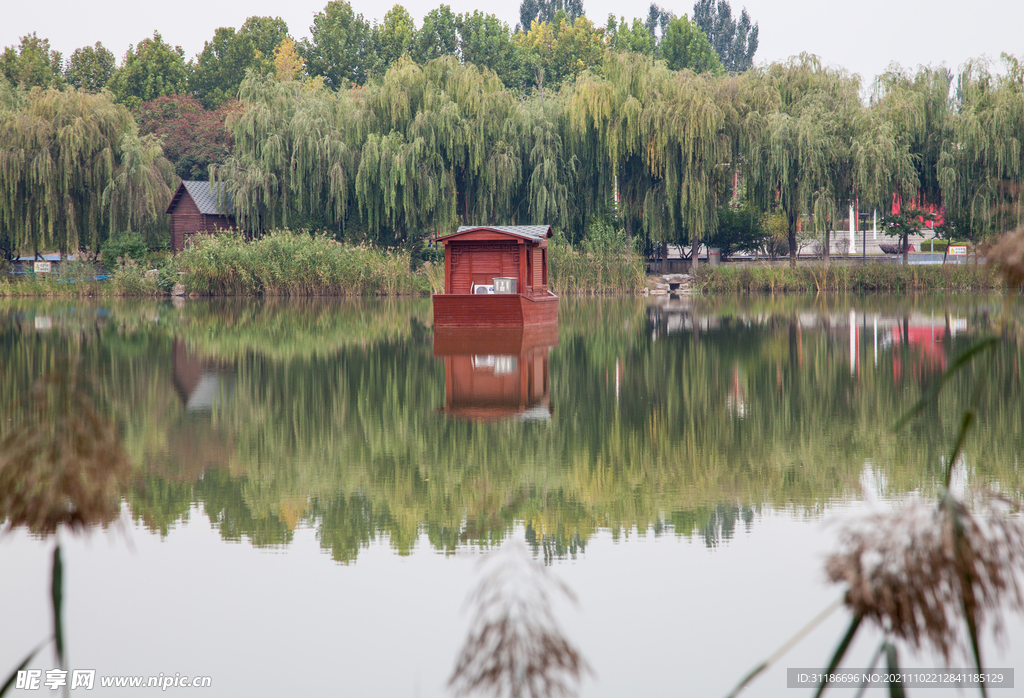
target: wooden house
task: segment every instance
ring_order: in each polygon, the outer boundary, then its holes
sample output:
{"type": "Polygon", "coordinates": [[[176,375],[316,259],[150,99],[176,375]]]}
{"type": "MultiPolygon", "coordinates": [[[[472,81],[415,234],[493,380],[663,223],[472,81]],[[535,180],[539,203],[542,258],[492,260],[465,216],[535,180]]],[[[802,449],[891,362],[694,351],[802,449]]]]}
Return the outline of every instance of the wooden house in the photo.
{"type": "Polygon", "coordinates": [[[435,238],[445,248],[445,293],[433,295],[434,327],[507,326],[524,326],[557,323],[558,299],[548,288],[548,240],[552,234],[550,226],[463,226],[453,233],[435,238]]]}
{"type": "Polygon", "coordinates": [[[222,205],[218,207],[218,190],[212,189],[208,181],[182,181],[175,193],[165,212],[171,216],[171,248],[174,253],[182,251],[191,237],[197,233],[206,233],[224,229],[234,229],[235,224],[229,195],[222,196],[222,205]]]}
{"type": "Polygon", "coordinates": [[[485,422],[509,419],[549,419],[552,413],[550,397],[549,352],[558,342],[557,324],[550,324],[522,327],[442,327],[434,330],[434,355],[445,360],[445,404],[442,411],[456,418],[485,422]]]}

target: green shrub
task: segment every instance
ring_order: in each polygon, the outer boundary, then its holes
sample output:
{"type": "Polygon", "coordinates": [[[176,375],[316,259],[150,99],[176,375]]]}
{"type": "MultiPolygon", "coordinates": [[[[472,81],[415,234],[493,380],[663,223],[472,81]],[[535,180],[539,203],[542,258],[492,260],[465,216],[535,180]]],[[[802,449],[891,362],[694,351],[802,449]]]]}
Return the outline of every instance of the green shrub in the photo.
{"type": "Polygon", "coordinates": [[[130,259],[141,263],[146,260],[148,253],[148,248],[145,240],[141,233],[131,231],[127,231],[111,237],[101,246],[100,253],[101,260],[108,268],[113,269],[119,259],[130,259]]]}

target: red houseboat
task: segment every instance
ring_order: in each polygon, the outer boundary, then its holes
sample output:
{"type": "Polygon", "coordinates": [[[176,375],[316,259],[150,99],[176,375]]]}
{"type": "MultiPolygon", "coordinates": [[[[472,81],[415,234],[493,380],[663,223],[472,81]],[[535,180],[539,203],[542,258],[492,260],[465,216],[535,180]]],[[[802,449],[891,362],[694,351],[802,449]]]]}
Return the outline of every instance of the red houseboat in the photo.
{"type": "Polygon", "coordinates": [[[435,238],[445,249],[445,293],[433,295],[434,327],[508,327],[557,324],[558,298],[548,288],[548,240],[552,234],[551,226],[500,226],[460,227],[456,232],[435,238]]]}

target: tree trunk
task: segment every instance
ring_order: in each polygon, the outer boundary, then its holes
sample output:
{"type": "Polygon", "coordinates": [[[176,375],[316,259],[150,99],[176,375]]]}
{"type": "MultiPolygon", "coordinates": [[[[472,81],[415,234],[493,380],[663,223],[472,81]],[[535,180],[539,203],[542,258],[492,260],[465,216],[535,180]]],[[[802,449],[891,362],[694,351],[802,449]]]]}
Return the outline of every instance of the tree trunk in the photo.
{"type": "Polygon", "coordinates": [[[700,244],[698,240],[693,246],[691,250],[691,263],[690,268],[691,274],[695,275],[698,269],[699,257],[699,246],[700,244]]]}
{"type": "Polygon", "coordinates": [[[830,256],[831,234],[829,222],[826,218],[825,242],[824,240],[823,260],[827,263],[830,256]]]}
{"type": "Polygon", "coordinates": [[[794,268],[797,266],[797,247],[796,242],[797,238],[796,233],[796,229],[797,217],[795,212],[787,212],[788,224],[788,238],[789,246],[790,266],[794,268]]]}
{"type": "Polygon", "coordinates": [[[903,265],[905,266],[909,264],[909,234],[904,234],[901,239],[902,239],[902,245],[903,265]]]}

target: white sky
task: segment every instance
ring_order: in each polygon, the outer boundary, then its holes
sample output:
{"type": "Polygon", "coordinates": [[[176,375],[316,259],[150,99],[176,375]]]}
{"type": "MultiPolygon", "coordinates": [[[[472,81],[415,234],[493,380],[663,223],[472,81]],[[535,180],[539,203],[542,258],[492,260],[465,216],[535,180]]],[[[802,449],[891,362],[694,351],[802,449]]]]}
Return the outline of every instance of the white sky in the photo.
{"type": "MultiPolygon", "coordinates": [[[[869,80],[894,60],[908,67],[944,62],[954,69],[969,57],[987,56],[997,61],[1001,52],[1024,56],[1024,3],[1019,0],[931,0],[864,0],[856,4],[813,0],[733,0],[734,16],[745,6],[760,28],[760,46],[755,58],[757,62],[780,60],[803,51],[817,54],[827,63],[841,66],[869,80]]],[[[249,15],[282,16],[295,38],[306,37],[314,15],[323,8],[327,0],[294,0],[284,3],[267,0],[237,1],[179,0],[173,4],[125,0],[0,0],[0,46],[15,44],[21,36],[34,31],[67,57],[76,48],[100,41],[120,58],[131,45],[159,30],[166,41],[182,47],[189,58],[199,52],[218,26],[240,26],[249,15]]],[[[622,3],[611,0],[585,0],[586,14],[602,26],[609,12],[628,17],[646,17],[649,2],[622,3]]],[[[449,0],[455,13],[479,9],[494,13],[514,27],[517,20],[519,3],[515,0],[498,4],[475,0],[449,0]]],[[[368,0],[351,0],[354,8],[368,19],[381,19],[393,3],[368,0]]],[[[425,13],[440,4],[440,0],[410,0],[404,4],[419,23],[425,13]]],[[[666,0],[660,5],[678,14],[692,14],[692,1],[666,0]]]]}

